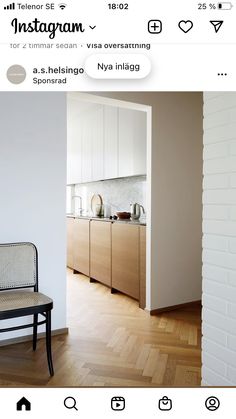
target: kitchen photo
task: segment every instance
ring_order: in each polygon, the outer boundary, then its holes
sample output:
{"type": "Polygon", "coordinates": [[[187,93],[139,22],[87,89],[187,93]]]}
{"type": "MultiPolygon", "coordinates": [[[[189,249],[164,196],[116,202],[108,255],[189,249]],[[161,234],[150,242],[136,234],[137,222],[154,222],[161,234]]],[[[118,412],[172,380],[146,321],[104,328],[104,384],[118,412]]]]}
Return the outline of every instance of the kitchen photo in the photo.
{"type": "Polygon", "coordinates": [[[203,94],[195,92],[77,92],[59,93],[1,92],[0,97],[1,117],[0,160],[1,188],[3,200],[1,205],[0,276],[0,312],[1,326],[0,341],[0,386],[76,386],[114,387],[119,386],[201,386],[201,364],[202,258],[202,170],[203,134],[203,94]],[[28,297],[42,292],[32,308],[28,297]]]}

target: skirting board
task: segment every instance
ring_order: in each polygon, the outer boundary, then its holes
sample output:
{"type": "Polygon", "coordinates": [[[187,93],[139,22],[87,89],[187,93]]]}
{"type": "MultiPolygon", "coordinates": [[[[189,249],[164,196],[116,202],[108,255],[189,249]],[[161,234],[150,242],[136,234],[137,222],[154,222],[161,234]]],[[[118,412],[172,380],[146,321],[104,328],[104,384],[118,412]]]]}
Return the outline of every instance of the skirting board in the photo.
{"type": "MultiPolygon", "coordinates": [[[[21,343],[25,342],[30,341],[33,339],[33,335],[31,334],[32,335],[27,335],[25,336],[8,339],[1,341],[0,342],[0,347],[2,346],[6,346],[14,344],[21,343]]],[[[51,332],[52,336],[62,335],[70,333],[68,328],[63,328],[61,329],[57,329],[51,332]]],[[[42,333],[38,333],[38,339],[46,338],[45,337],[45,332],[40,332],[42,333]]]]}
{"type": "Polygon", "coordinates": [[[190,307],[193,305],[197,305],[201,306],[202,303],[201,300],[196,300],[198,301],[194,301],[177,305],[173,306],[163,307],[163,308],[151,310],[149,311],[145,309],[145,311],[149,312],[150,315],[156,315],[162,313],[176,310],[180,309],[184,309],[185,308],[190,307]]]}

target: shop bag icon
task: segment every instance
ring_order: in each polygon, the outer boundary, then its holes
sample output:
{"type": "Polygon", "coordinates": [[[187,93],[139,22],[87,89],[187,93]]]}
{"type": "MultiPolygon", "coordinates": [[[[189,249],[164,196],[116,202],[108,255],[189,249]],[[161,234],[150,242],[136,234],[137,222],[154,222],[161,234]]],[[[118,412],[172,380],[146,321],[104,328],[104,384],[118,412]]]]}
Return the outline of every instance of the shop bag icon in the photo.
{"type": "Polygon", "coordinates": [[[163,398],[159,400],[159,405],[158,403],[159,410],[164,411],[170,411],[172,408],[172,400],[170,399],[166,396],[163,397],[163,398]]]}

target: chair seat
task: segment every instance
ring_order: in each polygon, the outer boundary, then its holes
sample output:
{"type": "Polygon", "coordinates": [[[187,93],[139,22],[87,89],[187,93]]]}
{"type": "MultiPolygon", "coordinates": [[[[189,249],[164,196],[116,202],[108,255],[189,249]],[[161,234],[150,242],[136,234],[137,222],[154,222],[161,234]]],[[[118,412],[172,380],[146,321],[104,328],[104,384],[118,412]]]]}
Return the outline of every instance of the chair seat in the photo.
{"type": "Polygon", "coordinates": [[[20,291],[6,291],[0,293],[0,313],[3,312],[27,308],[34,307],[39,309],[41,305],[42,306],[46,306],[48,305],[52,306],[53,300],[43,294],[38,292],[20,291]]]}

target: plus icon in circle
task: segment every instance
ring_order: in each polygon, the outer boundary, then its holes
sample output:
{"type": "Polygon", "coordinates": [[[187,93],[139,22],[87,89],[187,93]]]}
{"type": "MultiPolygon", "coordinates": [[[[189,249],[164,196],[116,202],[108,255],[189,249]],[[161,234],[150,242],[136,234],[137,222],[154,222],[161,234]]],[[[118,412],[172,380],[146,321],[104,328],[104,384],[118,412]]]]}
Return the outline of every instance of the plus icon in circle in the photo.
{"type": "Polygon", "coordinates": [[[148,32],[152,34],[158,34],[162,32],[162,22],[159,20],[150,20],[148,23],[148,32]]]}

